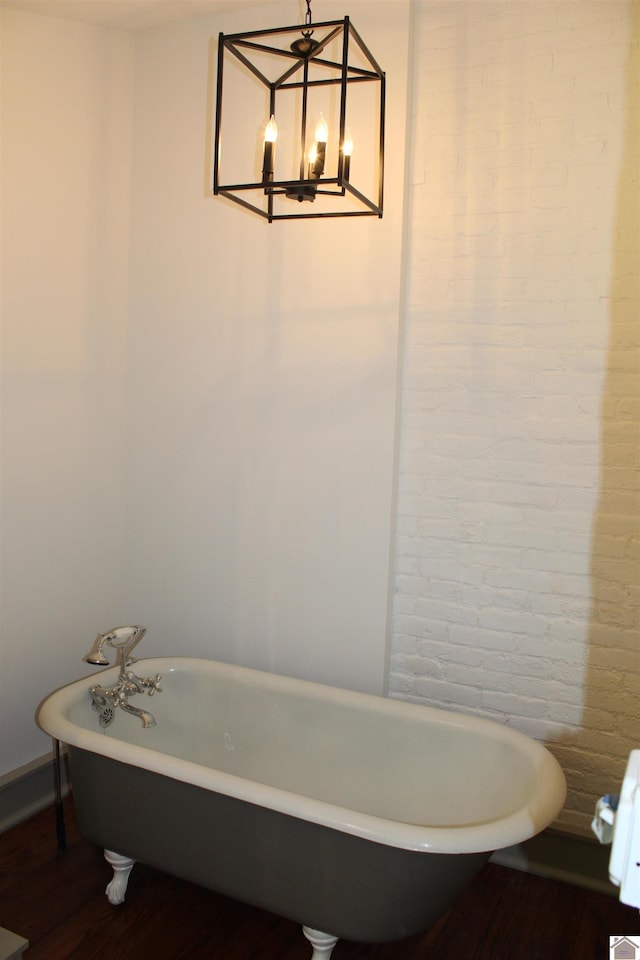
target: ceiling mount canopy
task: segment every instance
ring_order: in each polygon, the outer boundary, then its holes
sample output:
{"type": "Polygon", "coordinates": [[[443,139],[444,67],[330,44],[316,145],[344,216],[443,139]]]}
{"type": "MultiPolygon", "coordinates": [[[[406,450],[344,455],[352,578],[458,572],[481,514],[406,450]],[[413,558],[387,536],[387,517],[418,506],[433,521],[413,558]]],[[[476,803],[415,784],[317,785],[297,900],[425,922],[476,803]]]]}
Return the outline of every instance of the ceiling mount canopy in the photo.
{"type": "Polygon", "coordinates": [[[219,34],[214,161],[214,193],[237,203],[267,220],[352,216],[383,216],[385,75],[347,16],[342,20],[312,24],[309,0],[304,24],[229,35],[219,34]]]}

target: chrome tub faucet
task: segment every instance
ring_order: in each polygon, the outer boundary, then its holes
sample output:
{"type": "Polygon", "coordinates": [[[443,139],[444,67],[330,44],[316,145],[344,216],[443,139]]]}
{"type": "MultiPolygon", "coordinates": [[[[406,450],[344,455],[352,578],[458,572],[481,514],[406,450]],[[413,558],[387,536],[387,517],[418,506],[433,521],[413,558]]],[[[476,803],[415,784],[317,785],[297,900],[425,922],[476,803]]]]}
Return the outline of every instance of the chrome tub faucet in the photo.
{"type": "Polygon", "coordinates": [[[100,714],[99,721],[102,727],[112,724],[117,707],[140,718],[144,728],[153,727],[156,722],[152,714],[145,710],[134,706],[128,701],[131,696],[145,692],[150,696],[162,690],[160,683],[161,677],[158,673],[154,677],[140,678],[128,668],[136,660],[130,654],[146,632],[146,628],[137,626],[118,627],[97,636],[91,650],[83,659],[88,663],[101,666],[109,666],[109,661],[104,653],[104,647],[108,646],[117,651],[118,679],[112,687],[106,687],[95,683],[89,690],[92,700],[92,706],[100,714]]]}

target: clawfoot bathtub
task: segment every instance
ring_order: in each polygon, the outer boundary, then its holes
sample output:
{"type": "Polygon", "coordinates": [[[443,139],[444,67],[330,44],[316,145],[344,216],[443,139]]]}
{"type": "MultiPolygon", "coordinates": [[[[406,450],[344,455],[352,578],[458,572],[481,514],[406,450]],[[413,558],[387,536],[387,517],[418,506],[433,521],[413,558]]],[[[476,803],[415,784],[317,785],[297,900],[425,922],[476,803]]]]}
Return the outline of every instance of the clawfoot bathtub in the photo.
{"type": "MultiPolygon", "coordinates": [[[[38,709],[40,728],[69,747],[73,793],[80,829],[84,836],[105,849],[115,872],[107,892],[113,904],[123,900],[129,871],[136,860],[297,921],[313,947],[313,960],[328,960],[338,937],[371,943],[399,939],[424,931],[449,907],[494,851],[531,838],[555,819],[565,800],[565,781],[558,763],[542,745],[514,730],[489,721],[206,660],[156,657],[139,663],[148,672],[162,674],[164,694],[154,702],[155,727],[145,730],[136,718],[120,712],[111,726],[101,729],[88,690],[92,679],[78,681],[51,694],[38,709]]],[[[116,677],[115,667],[100,674],[103,684],[116,677]]]]}

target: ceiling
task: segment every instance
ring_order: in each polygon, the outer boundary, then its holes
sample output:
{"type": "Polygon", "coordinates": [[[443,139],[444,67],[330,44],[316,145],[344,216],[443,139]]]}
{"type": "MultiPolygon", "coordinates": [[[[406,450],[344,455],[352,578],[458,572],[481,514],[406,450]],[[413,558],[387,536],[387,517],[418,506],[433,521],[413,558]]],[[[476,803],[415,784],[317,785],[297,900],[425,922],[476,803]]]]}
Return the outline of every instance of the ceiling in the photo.
{"type": "Polygon", "coordinates": [[[141,30],[155,26],[205,14],[214,10],[228,9],[239,4],[243,0],[0,0],[0,6],[40,14],[82,21],[88,23],[132,31],[141,30]]]}

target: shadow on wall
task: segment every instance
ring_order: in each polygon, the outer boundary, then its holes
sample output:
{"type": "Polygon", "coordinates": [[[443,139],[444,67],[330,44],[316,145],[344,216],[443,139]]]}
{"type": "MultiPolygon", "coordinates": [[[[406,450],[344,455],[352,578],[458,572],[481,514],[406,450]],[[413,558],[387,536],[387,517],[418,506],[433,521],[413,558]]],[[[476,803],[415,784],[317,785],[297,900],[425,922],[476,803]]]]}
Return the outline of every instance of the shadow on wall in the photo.
{"type": "Polygon", "coordinates": [[[640,748],[640,321],[638,315],[640,288],[638,265],[640,261],[640,189],[638,179],[638,157],[640,145],[640,49],[640,5],[632,5],[632,39],[626,77],[627,98],[626,117],[612,244],[609,341],[601,418],[601,465],[600,490],[592,539],[591,562],[591,606],[582,731],[572,742],[568,765],[574,768],[569,779],[584,794],[595,797],[619,790],[630,750],[640,748]]]}

